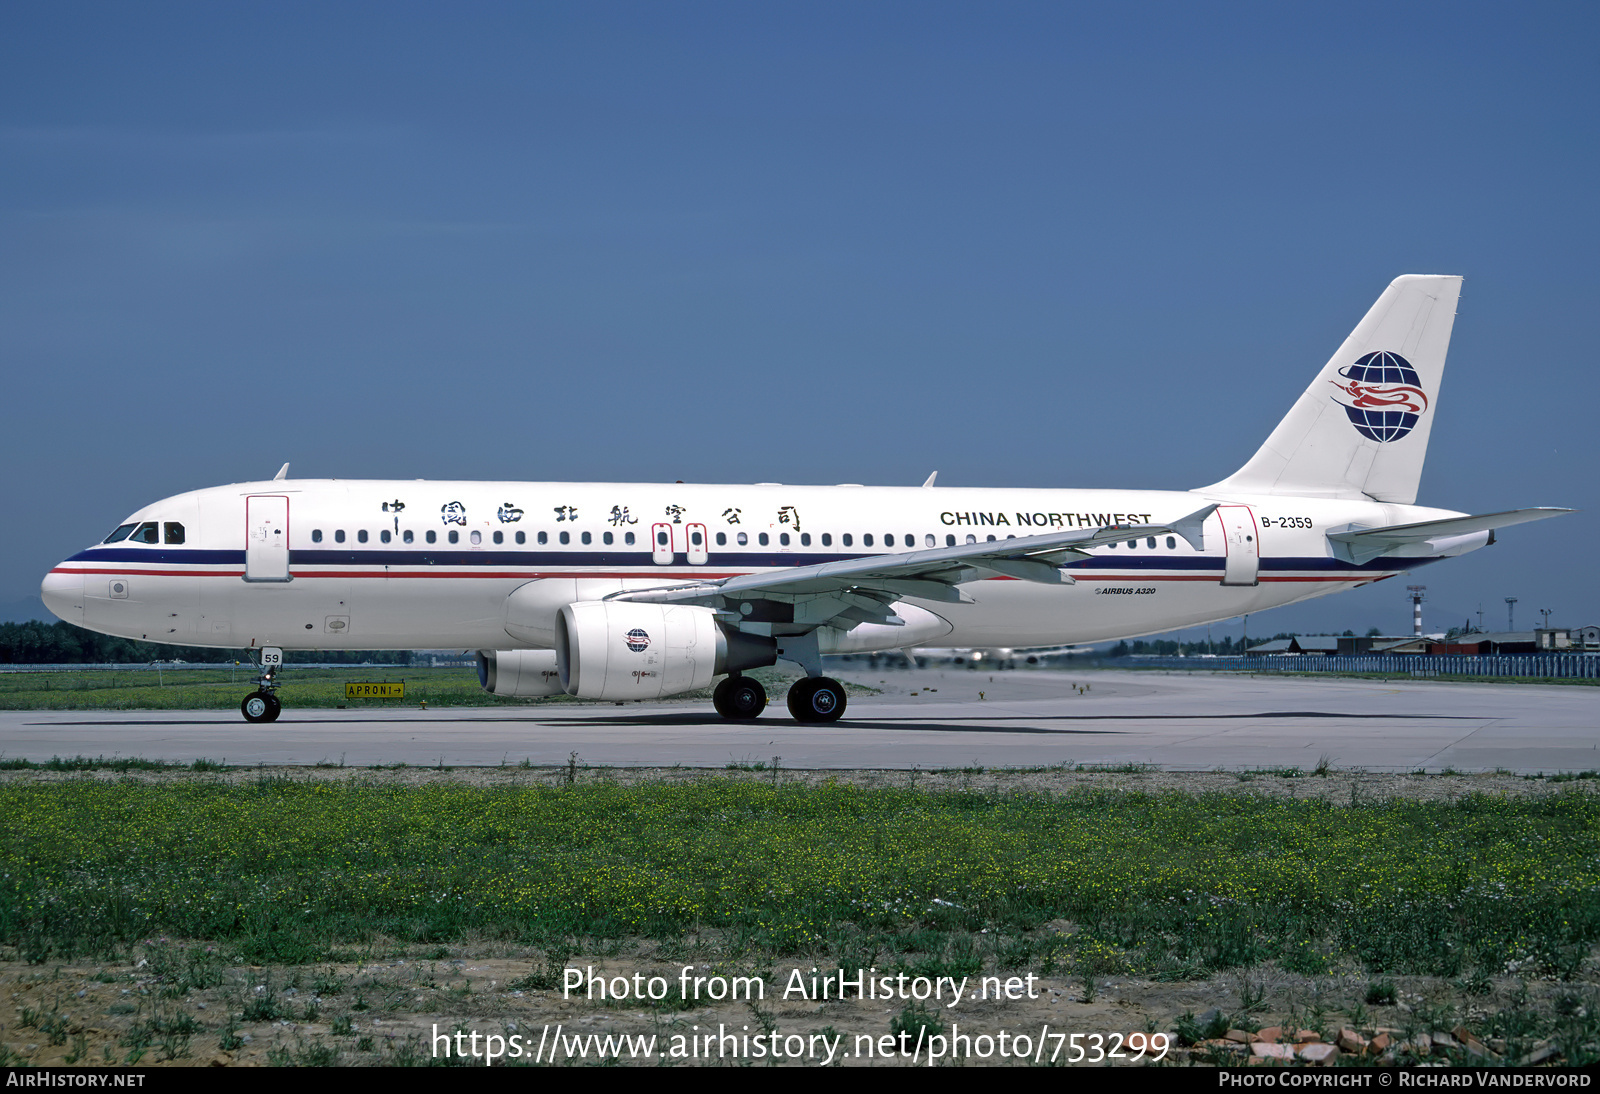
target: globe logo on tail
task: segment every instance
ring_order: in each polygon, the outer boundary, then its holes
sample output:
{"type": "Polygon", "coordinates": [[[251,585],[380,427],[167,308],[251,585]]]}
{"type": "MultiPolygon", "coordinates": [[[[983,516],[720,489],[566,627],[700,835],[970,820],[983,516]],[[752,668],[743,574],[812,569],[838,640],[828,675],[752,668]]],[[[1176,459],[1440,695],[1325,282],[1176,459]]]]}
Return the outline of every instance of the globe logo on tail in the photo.
{"type": "Polygon", "coordinates": [[[1351,423],[1366,438],[1378,442],[1397,441],[1411,432],[1428,403],[1417,372],[1406,359],[1391,351],[1374,351],[1359,358],[1354,364],[1338,370],[1344,382],[1330,381],[1342,393],[1333,397],[1344,409],[1351,423]]]}

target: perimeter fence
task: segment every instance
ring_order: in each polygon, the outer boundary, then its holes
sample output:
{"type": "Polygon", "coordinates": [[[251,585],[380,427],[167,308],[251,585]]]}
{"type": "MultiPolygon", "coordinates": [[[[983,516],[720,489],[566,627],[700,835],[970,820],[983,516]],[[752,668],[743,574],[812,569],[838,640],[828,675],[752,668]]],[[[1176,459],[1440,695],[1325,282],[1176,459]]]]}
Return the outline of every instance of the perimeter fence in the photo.
{"type": "Polygon", "coordinates": [[[1300,655],[1189,657],[1136,655],[1100,660],[1101,667],[1242,671],[1261,673],[1299,673],[1316,672],[1435,676],[1501,677],[1565,679],[1600,679],[1600,656],[1579,654],[1467,655],[1300,655]]]}

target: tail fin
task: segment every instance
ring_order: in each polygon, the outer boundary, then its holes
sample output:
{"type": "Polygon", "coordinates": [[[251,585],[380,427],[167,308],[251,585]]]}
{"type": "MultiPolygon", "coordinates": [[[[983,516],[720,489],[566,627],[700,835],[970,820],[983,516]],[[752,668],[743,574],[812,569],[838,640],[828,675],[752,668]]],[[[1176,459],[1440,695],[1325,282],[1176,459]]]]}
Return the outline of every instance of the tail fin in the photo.
{"type": "Polygon", "coordinates": [[[1232,476],[1205,489],[1218,492],[1360,499],[1407,504],[1415,502],[1462,280],[1458,275],[1403,275],[1392,282],[1250,461],[1232,476]]]}

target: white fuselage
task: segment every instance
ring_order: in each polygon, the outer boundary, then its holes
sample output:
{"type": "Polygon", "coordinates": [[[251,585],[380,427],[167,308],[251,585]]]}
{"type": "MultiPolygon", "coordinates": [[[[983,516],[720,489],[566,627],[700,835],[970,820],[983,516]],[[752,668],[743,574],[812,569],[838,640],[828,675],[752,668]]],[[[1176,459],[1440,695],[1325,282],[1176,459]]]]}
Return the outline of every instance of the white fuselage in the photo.
{"type": "Polygon", "coordinates": [[[1485,533],[1417,557],[1386,556],[1358,565],[1333,558],[1326,533],[1436,519],[1456,514],[1417,506],[1286,496],[1222,496],[1210,491],[1052,490],[822,486],[290,480],[241,484],[181,494],[141,509],[127,523],[157,522],[161,541],[100,543],[60,563],[44,581],[43,596],[56,615],[95,631],[179,645],[316,649],[516,649],[547,644],[507,633],[508,596],[533,582],[554,614],[564,604],[637,589],[1073,528],[1171,522],[1213,501],[1221,507],[1206,520],[1202,548],[1165,535],[1098,549],[1063,568],[1076,582],[1057,586],[997,577],[965,584],[972,603],[906,602],[920,608],[907,628],[873,628],[874,638],[832,648],[894,648],[911,645],[1024,647],[1115,639],[1220,620],[1382,580],[1426,561],[1482,546],[1485,533]]]}

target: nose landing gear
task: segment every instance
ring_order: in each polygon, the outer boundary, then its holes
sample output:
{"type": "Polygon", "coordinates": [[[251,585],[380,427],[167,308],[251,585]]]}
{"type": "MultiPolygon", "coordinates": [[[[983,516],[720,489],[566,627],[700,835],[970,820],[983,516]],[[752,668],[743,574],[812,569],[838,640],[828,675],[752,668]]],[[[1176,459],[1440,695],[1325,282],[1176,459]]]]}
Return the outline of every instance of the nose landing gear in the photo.
{"type": "Polygon", "coordinates": [[[258,690],[245,698],[241,704],[241,711],[246,720],[253,723],[271,722],[276,720],[281,712],[282,706],[281,701],[270,691],[258,690]]]}
{"type": "Polygon", "coordinates": [[[282,702],[274,695],[279,685],[276,678],[282,663],[282,649],[275,647],[265,647],[261,649],[258,663],[257,690],[246,697],[241,703],[240,709],[245,719],[252,723],[268,723],[277,720],[282,709],[282,702]]]}

